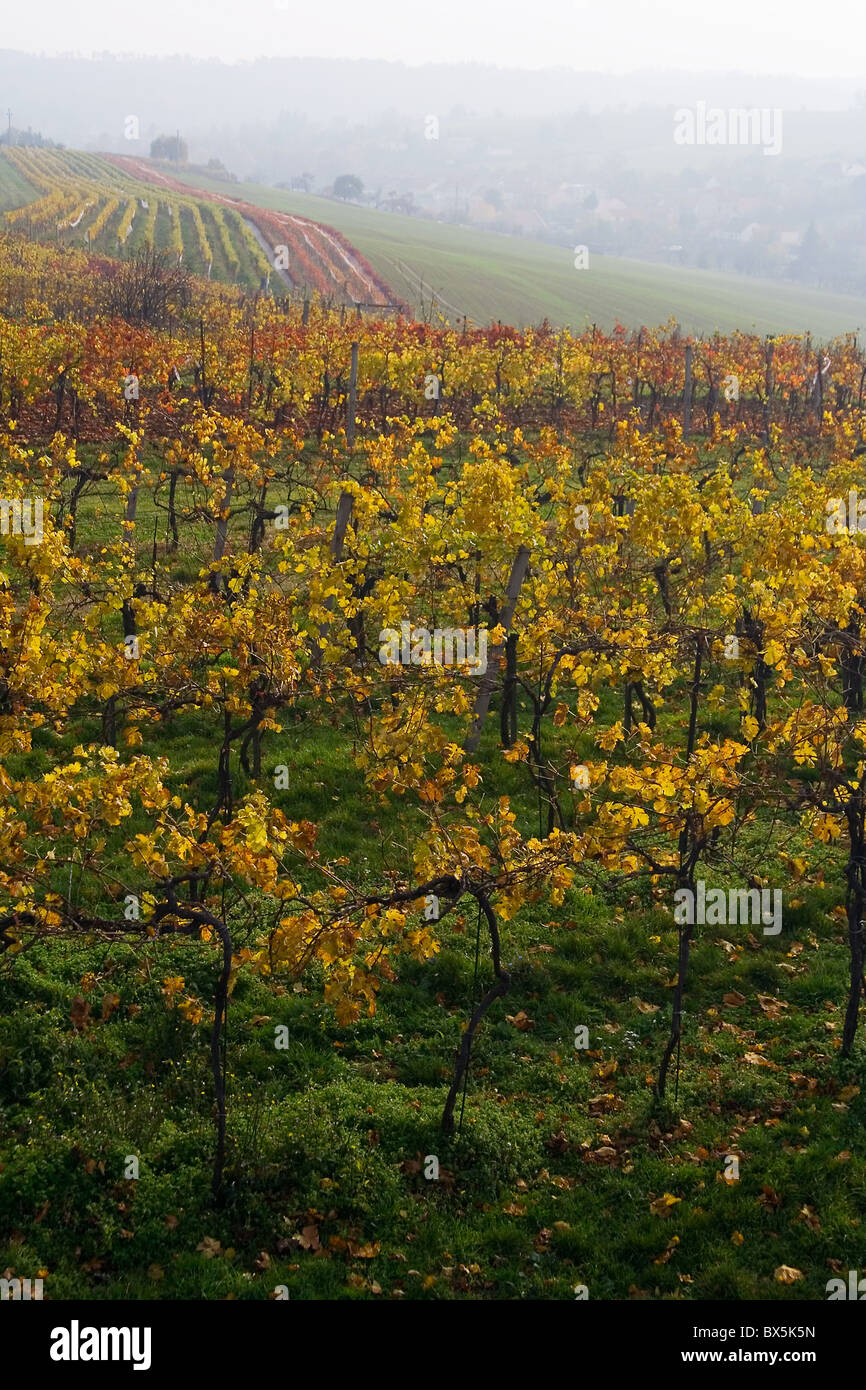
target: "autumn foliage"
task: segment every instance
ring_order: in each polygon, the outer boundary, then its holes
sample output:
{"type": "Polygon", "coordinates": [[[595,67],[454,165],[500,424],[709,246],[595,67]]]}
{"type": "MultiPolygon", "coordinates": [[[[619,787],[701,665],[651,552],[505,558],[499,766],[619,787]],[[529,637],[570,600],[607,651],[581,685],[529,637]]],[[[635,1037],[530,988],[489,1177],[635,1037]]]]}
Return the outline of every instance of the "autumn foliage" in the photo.
{"type": "MultiPolygon", "coordinates": [[[[511,985],[500,949],[510,918],[543,899],[558,913],[572,894],[607,895],[632,882],[662,911],[703,877],[737,889],[836,881],[850,937],[851,978],[842,1051],[853,1048],[862,985],[866,786],[862,684],[866,554],[858,529],[828,529],[828,499],[848,497],[862,479],[864,358],[852,337],[817,351],[807,340],[738,337],[685,344],[673,326],[651,333],[458,330],[397,320],[346,320],[319,302],[303,323],[300,308],[202,283],[169,307],[170,324],[141,324],[111,315],[112,266],[5,236],[0,243],[0,498],[41,498],[44,532],[38,545],[4,527],[0,603],[0,943],[8,967],[39,938],[72,934],[99,939],[198,935],[215,954],[215,1001],[201,1002],[168,985],[190,1019],[210,1027],[219,1127],[218,1186],[227,1126],[218,1052],[222,1014],[239,970],[295,980],[316,964],[326,1003],[346,1026],[376,1009],[377,992],[405,958],[430,959],[459,904],[475,904],[490,942],[493,981],[470,1022],[443,1118],[447,1128],[475,1029],[511,985]],[[348,729],[373,843],[381,806],[400,805],[403,841],[382,843],[363,865],[320,853],[317,825],[291,812],[293,790],[278,779],[295,722],[348,729]],[[486,632],[488,664],[482,675],[424,659],[382,663],[380,632],[467,627],[486,632]],[[169,730],[181,716],[204,722],[212,740],[217,794],[208,802],[173,776],[169,730]],[[534,813],[515,810],[514,777],[533,791],[534,813]],[[45,771],[33,751],[45,743],[56,754],[45,771]],[[345,426],[354,390],[354,443],[345,426]]],[[[657,1087],[663,1093],[681,1029],[692,929],[683,927],[669,1038],[659,1051],[657,1087]]],[[[315,286],[316,258],[276,214],[267,236],[290,236],[315,286]]]]}

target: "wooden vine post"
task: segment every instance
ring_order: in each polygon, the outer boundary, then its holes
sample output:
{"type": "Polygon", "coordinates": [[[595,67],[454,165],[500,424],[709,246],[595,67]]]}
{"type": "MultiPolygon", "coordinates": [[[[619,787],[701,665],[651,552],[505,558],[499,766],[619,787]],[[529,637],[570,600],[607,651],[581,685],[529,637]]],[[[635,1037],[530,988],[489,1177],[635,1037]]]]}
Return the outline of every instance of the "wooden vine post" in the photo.
{"type": "MultiPolygon", "coordinates": [[[[215,565],[223,560],[227,543],[229,515],[234,486],[235,476],[234,467],[230,467],[223,475],[223,481],[225,489],[221,504],[219,517],[217,526],[212,560],[215,565]]],[[[217,594],[221,588],[221,573],[215,568],[210,577],[210,589],[217,594]]]]}
{"type": "MultiPolygon", "coordinates": [[[[472,724],[464,745],[464,752],[468,754],[477,751],[493,691],[496,685],[505,649],[505,640],[489,651],[487,669],[482,678],[474,709],[472,724]]],[[[529,567],[530,551],[526,546],[520,546],[514,561],[506,591],[506,602],[499,615],[499,624],[504,630],[504,640],[508,637],[517,601],[529,567]]]]}
{"type": "Polygon", "coordinates": [[[354,446],[356,422],[355,418],[357,402],[357,390],[359,355],[359,345],[356,341],[351,344],[351,360],[350,375],[346,409],[346,441],[349,448],[354,446]]]}
{"type": "Polygon", "coordinates": [[[687,438],[691,429],[691,418],[693,383],[693,346],[689,343],[685,349],[685,376],[683,402],[683,437],[687,438]]]}
{"type": "MultiPolygon", "coordinates": [[[[330,552],[332,565],[338,564],[342,559],[345,537],[353,507],[353,494],[345,490],[341,495],[338,503],[334,533],[332,538],[330,552]]],[[[326,639],[329,625],[323,622],[319,627],[318,641],[314,644],[312,652],[312,663],[315,670],[321,670],[323,655],[323,644],[326,639]]],[[[334,598],[332,594],[326,600],[326,607],[332,612],[334,607],[334,598]]]]}

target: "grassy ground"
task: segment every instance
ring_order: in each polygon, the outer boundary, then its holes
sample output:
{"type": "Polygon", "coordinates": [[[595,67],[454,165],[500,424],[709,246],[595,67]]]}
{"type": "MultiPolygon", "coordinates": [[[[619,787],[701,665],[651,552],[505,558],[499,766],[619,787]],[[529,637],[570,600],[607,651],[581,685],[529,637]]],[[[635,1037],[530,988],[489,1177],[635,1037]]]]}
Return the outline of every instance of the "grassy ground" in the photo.
{"type": "Polygon", "coordinates": [[[0,213],[15,209],[37,200],[40,196],[39,191],[20,175],[8,159],[0,157],[0,213]]]}
{"type": "Polygon", "coordinates": [[[188,175],[189,185],[242,198],[259,206],[293,212],[333,226],[355,244],[398,295],[419,306],[419,279],[424,281],[423,301],[429,305],[432,289],[446,318],[465,314],[479,324],[497,320],[524,327],[544,319],[581,329],[592,322],[609,331],[617,320],[630,327],[654,326],[674,317],[687,333],[750,331],[762,333],[810,332],[818,339],[866,327],[866,299],[831,294],[746,277],[666,267],[611,257],[591,256],[589,270],[575,270],[573,250],[359,207],[332,200],[255,185],[219,183],[200,175],[188,175]]]}
{"type": "MultiPolygon", "coordinates": [[[[208,1004],[219,968],[216,951],[202,942],[85,946],[53,942],[23,954],[0,979],[0,1268],[44,1278],[47,1298],[269,1298],[280,1284],[296,1298],[572,1299],[581,1284],[593,1299],[822,1299],[835,1270],[863,1269],[864,1149],[863,1038],[849,1064],[837,1058],[848,955],[836,909],[844,887],[828,876],[828,885],[787,906],[784,934],[767,938],[745,926],[699,929],[690,970],[678,1092],[660,1109],[651,1089],[666,1038],[678,946],[673,920],[628,884],[594,897],[573,891],[561,909],[529,908],[504,927],[504,960],[513,977],[509,995],[493,1007],[477,1038],[460,1129],[447,1141],[437,1128],[463,1023],[490,974],[482,935],[479,981],[473,982],[477,923],[473,912],[446,918],[435,960],[402,966],[399,980],[382,988],[377,1015],[341,1030],[323,1005],[320,972],[273,985],[241,972],[228,1012],[229,1200],[216,1209],[208,1197],[213,1138],[207,1014],[199,1025],[183,1021],[161,993],[167,975],[208,1004]],[[782,1264],[803,1272],[793,1285],[774,1278],[782,1264]],[[725,1182],[728,1154],[739,1157],[739,1178],[725,1182]],[[439,1180],[424,1177],[429,1156],[439,1159],[439,1180]],[[589,1048],[574,1048],[579,1026],[588,1028],[589,1048]],[[288,1027],[288,1047],[275,1047],[277,1026],[288,1027]],[[130,1156],[139,1159],[139,1177],[127,1177],[130,1156]]],[[[350,728],[303,707],[266,738],[262,767],[289,766],[290,788],[270,793],[291,817],[316,821],[323,855],[343,855],[375,877],[385,842],[395,863],[413,828],[405,807],[379,811],[382,839],[370,837],[371,810],[353,761],[350,728]]],[[[212,724],[203,713],[145,733],[144,753],[170,753],[174,789],[203,807],[216,799],[216,758],[212,724]]],[[[497,759],[495,712],[482,750],[489,793],[508,793],[525,831],[538,813],[524,770],[497,759]]],[[[34,761],[47,768],[99,733],[93,716],[62,739],[45,730],[35,740],[34,761]]],[[[95,494],[83,498],[79,530],[93,544],[117,534],[117,519],[95,494]]],[[[205,555],[210,531],[186,533],[205,555]]],[[[137,529],[151,535],[145,495],[137,529]]]]}
{"type": "MultiPolygon", "coordinates": [[[[861,1267],[864,1185],[862,1059],[842,1068],[834,1056],[847,957],[839,928],[815,899],[796,912],[793,933],[749,947],[746,928],[726,928],[726,944],[708,931],[694,952],[678,1099],[664,1112],[655,1108],[650,1085],[666,1034],[678,942],[668,916],[575,895],[558,913],[526,912],[506,930],[505,958],[514,979],[509,997],[494,1008],[477,1041],[461,1131],[449,1142],[437,1130],[452,1060],[472,998],[475,924],[471,914],[449,923],[433,963],[403,967],[399,981],[384,988],[376,1017],[340,1030],[323,1007],[316,971],[292,988],[241,977],[228,1014],[230,1201],[217,1212],[207,1200],[212,1137],[206,1023],[187,1024],[168,1008],[159,988],[166,975],[179,975],[205,1001],[213,991],[217,957],[202,944],[84,949],[52,943],[30,953],[0,985],[0,1055],[3,1077],[0,1262],[23,1274],[44,1268],[50,1297],[267,1297],[282,1283],[293,1297],[568,1298],[584,1283],[592,1298],[821,1298],[833,1270],[861,1267]],[[89,1026],[74,1026],[72,1000],[82,994],[92,1007],[89,1026]],[[773,1279],[782,1264],[803,1270],[804,1279],[789,1288],[773,1279]],[[740,1180],[724,1182],[725,1157],[740,1155],[740,1180]],[[440,1160],[439,1182],[425,1180],[422,1165],[429,1154],[440,1160]],[[575,1026],[588,1026],[590,1050],[574,1050],[575,1026]],[[141,1161],[137,1181],[123,1178],[129,1154],[141,1161]],[[102,999],[116,993],[120,1005],[100,1022],[102,999]],[[288,1026],[288,1049],[274,1047],[278,1024],[288,1026]]],[[[273,755],[289,762],[292,786],[282,797],[292,810],[320,821],[324,842],[354,857],[366,848],[345,735],[296,728],[273,755]]],[[[212,777],[213,753],[202,731],[183,742],[177,782],[200,787],[212,777]]]]}

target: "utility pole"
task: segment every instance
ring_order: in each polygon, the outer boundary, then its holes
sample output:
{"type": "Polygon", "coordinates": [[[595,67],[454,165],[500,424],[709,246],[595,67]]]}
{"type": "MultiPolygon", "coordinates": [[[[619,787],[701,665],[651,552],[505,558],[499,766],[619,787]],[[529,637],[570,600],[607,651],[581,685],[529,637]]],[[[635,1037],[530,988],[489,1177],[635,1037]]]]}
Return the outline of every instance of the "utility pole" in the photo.
{"type": "Polygon", "coordinates": [[[7,108],[8,130],[7,143],[11,146],[12,114],[11,109],[7,108]]]}

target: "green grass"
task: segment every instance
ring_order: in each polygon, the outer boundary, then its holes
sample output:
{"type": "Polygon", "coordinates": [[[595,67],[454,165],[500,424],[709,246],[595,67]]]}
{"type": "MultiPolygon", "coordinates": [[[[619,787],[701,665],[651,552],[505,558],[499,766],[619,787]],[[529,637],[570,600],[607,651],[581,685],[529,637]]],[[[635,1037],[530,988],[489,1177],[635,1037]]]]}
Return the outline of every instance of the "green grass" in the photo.
{"type": "Polygon", "coordinates": [[[0,157],[0,213],[15,209],[37,200],[40,196],[39,191],[20,175],[8,159],[0,157]]]}
{"type": "Polygon", "coordinates": [[[442,314],[452,319],[464,314],[478,324],[498,321],[523,327],[545,319],[581,330],[592,323],[609,332],[617,320],[628,327],[656,326],[675,317],[685,333],[708,334],[714,332],[809,333],[822,340],[866,326],[866,300],[739,276],[666,267],[618,258],[591,255],[589,270],[576,271],[572,249],[393,214],[254,184],[225,184],[200,175],[183,175],[189,186],[227,194],[267,208],[293,212],[336,227],[355,245],[399,296],[419,307],[418,281],[424,281],[423,301],[429,305],[433,291],[442,314]],[[399,270],[398,262],[408,268],[408,278],[399,270]]]}
{"type": "MultiPolygon", "coordinates": [[[[172,973],[207,1000],[217,970],[215,954],[203,945],[80,948],[52,943],[30,953],[0,985],[3,1110],[0,1259],[23,1274],[45,1268],[48,1297],[267,1298],[282,1283],[295,1298],[572,1299],[575,1285],[587,1284],[591,1298],[821,1299],[835,1259],[844,1270],[861,1267],[866,1097],[840,1102],[839,1087],[856,1076],[827,1056],[823,1024],[840,1020],[822,1001],[842,997],[845,947],[816,902],[805,910],[797,940],[819,944],[787,979],[789,941],[744,951],[734,966],[710,933],[695,949],[678,1101],[667,1112],[655,1112],[647,1082],[657,1065],[666,1026],[677,939],[668,925],[652,943],[646,917],[575,897],[557,914],[525,913],[507,931],[506,962],[514,975],[510,996],[492,1011],[476,1043],[462,1130],[449,1142],[437,1130],[447,1079],[471,998],[474,920],[458,918],[443,933],[442,951],[432,963],[402,967],[400,981],[383,989],[377,1016],[341,1031],[323,1008],[315,970],[296,991],[241,977],[229,1012],[229,1196],[223,1209],[210,1206],[206,1182],[212,1142],[206,1026],[183,1023],[164,1003],[159,983],[172,973]],[[87,971],[98,977],[87,995],[95,1022],[78,1033],[68,1014],[87,971]],[[756,999],[780,987],[791,1005],[781,1021],[766,1017],[756,999]],[[741,1155],[740,1181],[727,1185],[720,1177],[729,1151],[741,1155]],[[291,1243],[308,1226],[315,1226],[324,1256],[291,1243]],[[787,1287],[773,1278],[782,1263],[803,1270],[804,1280],[787,1287]],[[576,1023],[588,1025],[592,1051],[577,1053],[571,1045],[576,1023]],[[99,1022],[101,998],[117,992],[122,1002],[107,1022],[99,1022]],[[440,1182],[426,1181],[419,1166],[429,1154],[439,1158],[440,1182]],[[746,1065],[742,1054],[761,1048],[776,1070],[746,1065]],[[235,1253],[211,1258],[197,1248],[207,1237],[235,1253]],[[664,1218],[650,1203],[667,1192],[680,1199],[664,1218]],[[523,1033],[505,1019],[522,1009],[535,1026],[523,1033]],[[123,1178],[128,1154],[140,1158],[139,1179],[123,1178]],[[273,1046],[278,1023],[289,1027],[289,1049],[273,1046]],[[734,990],[746,1003],[727,1009],[721,999],[734,990]],[[659,1009],[642,1014],[636,998],[659,1009]]],[[[315,766],[329,789],[343,787],[340,743],[315,738],[315,749],[295,730],[297,789],[315,766]]],[[[356,829],[340,837],[333,818],[326,834],[352,852],[356,829]]]]}

